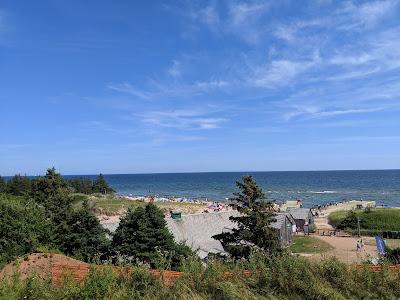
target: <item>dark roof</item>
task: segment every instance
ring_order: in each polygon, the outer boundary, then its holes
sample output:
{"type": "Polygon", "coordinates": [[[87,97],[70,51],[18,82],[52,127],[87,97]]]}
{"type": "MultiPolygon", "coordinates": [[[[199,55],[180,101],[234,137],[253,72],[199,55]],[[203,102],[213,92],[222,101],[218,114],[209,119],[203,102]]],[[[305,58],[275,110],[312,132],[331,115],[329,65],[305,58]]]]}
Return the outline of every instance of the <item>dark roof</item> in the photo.
{"type": "Polygon", "coordinates": [[[299,220],[299,219],[303,220],[307,220],[309,217],[310,209],[308,208],[288,208],[287,212],[291,214],[293,218],[299,220]]]}
{"type": "Polygon", "coordinates": [[[271,227],[276,229],[280,229],[284,223],[286,218],[288,218],[288,216],[284,213],[279,213],[281,214],[276,214],[274,217],[276,221],[276,222],[271,223],[270,226],[271,227]]]}

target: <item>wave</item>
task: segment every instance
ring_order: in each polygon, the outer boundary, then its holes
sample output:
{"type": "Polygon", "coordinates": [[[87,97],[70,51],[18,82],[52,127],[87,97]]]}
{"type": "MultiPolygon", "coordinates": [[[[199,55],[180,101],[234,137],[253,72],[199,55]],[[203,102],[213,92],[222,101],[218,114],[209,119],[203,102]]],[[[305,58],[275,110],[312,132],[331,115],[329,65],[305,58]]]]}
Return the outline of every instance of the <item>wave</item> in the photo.
{"type": "Polygon", "coordinates": [[[308,191],[308,193],[315,194],[335,194],[339,192],[335,191],[332,191],[329,190],[325,191],[308,191]]]}

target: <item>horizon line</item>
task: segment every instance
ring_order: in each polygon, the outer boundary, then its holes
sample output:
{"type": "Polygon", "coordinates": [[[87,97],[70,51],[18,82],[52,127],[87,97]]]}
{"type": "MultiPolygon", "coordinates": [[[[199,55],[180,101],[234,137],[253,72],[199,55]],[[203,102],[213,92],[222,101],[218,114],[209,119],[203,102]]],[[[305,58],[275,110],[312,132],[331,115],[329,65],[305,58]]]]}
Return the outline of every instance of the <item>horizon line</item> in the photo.
{"type": "MultiPolygon", "coordinates": [[[[335,169],[313,170],[286,170],[252,171],[248,171],[250,170],[244,171],[200,171],[178,172],[153,172],[145,173],[147,172],[129,173],[107,173],[97,172],[90,174],[78,174],[80,173],[72,174],[65,174],[59,173],[63,176],[95,176],[101,174],[106,176],[123,175],[150,175],[173,174],[193,174],[224,173],[269,173],[288,172],[286,173],[293,172],[323,172],[358,171],[400,171],[397,167],[392,169],[335,169]]],[[[33,177],[42,176],[46,173],[41,174],[37,174],[37,175],[17,173],[13,175],[0,175],[0,176],[5,177],[12,177],[16,175],[20,175],[29,177],[33,177]]]]}

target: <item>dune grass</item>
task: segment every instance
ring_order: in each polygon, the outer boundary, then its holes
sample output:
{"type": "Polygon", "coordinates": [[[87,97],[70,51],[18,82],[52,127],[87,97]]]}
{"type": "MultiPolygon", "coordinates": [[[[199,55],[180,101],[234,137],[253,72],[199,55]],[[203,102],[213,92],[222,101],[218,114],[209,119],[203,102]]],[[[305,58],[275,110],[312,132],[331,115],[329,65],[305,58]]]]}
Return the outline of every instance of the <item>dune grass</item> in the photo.
{"type": "Polygon", "coordinates": [[[262,255],[256,255],[248,262],[211,262],[206,266],[196,258],[188,260],[182,268],[184,275],[171,285],[165,285],[158,279],[154,278],[143,269],[136,268],[128,275],[121,275],[113,274],[111,269],[92,270],[82,285],[72,281],[67,282],[61,287],[54,287],[49,280],[45,281],[32,278],[22,283],[18,280],[0,283],[0,299],[117,299],[250,299],[396,299],[400,298],[400,274],[383,269],[380,273],[374,273],[369,268],[361,269],[349,268],[335,259],[329,259],[319,262],[309,261],[303,258],[286,255],[278,257],[269,257],[262,255]],[[222,275],[224,271],[229,271],[236,275],[227,278],[222,275]],[[244,270],[249,270],[252,276],[244,275],[244,270]]]}
{"type": "Polygon", "coordinates": [[[317,253],[323,253],[333,249],[333,247],[329,244],[328,243],[317,238],[312,236],[294,236],[293,241],[290,247],[290,251],[294,253],[308,253],[312,254],[317,253]]]}
{"type": "MultiPolygon", "coordinates": [[[[96,214],[117,215],[125,212],[129,207],[134,209],[138,207],[145,206],[146,202],[138,200],[132,200],[119,196],[110,194],[106,195],[94,194],[96,195],[84,195],[93,209],[96,214]]],[[[159,208],[165,212],[167,212],[171,209],[181,209],[185,211],[185,213],[193,213],[202,209],[204,205],[195,203],[183,202],[154,202],[159,208]]],[[[74,197],[81,200],[76,202],[76,205],[80,205],[84,199],[80,199],[83,195],[79,195],[74,197]]]]}
{"type": "MultiPolygon", "coordinates": [[[[378,208],[376,209],[371,209],[370,211],[356,210],[356,214],[360,217],[361,223],[361,229],[370,230],[380,230],[384,231],[387,230],[400,231],[400,209],[395,208],[391,209],[387,208],[378,208]]],[[[349,211],[337,211],[330,214],[328,218],[331,224],[335,226],[339,224],[347,215],[349,211]]]]}

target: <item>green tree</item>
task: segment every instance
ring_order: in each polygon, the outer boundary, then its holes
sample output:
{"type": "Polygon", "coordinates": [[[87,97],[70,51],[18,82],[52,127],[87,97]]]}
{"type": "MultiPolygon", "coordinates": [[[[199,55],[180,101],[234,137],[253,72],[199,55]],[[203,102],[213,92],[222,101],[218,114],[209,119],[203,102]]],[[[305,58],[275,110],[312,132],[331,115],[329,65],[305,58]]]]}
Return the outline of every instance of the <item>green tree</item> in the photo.
{"type": "Polygon", "coordinates": [[[0,177],[0,193],[5,193],[6,191],[6,183],[5,179],[1,176],[0,177]]]}
{"type": "Polygon", "coordinates": [[[74,178],[67,181],[68,186],[72,188],[74,192],[86,194],[91,194],[93,191],[93,181],[89,179],[85,178],[74,178]]]}
{"type": "Polygon", "coordinates": [[[47,169],[46,176],[37,177],[32,180],[31,196],[36,201],[46,206],[50,205],[50,202],[55,200],[61,194],[67,194],[67,186],[65,181],[60,174],[56,172],[55,167],[47,169]]]}
{"type": "MultiPolygon", "coordinates": [[[[358,227],[358,220],[359,216],[354,210],[350,210],[352,211],[349,211],[344,219],[338,224],[337,228],[342,230],[347,229],[357,229],[358,227]]],[[[361,219],[360,217],[360,228],[362,228],[364,226],[365,222],[362,217],[361,219]]]]}
{"type": "Polygon", "coordinates": [[[108,247],[110,243],[106,235],[108,231],[102,227],[99,221],[90,209],[86,200],[83,203],[82,208],[74,211],[67,215],[67,218],[65,224],[65,231],[60,235],[59,244],[60,250],[69,255],[72,255],[86,261],[90,261],[97,256],[101,257],[109,251],[108,247]]]}
{"type": "Polygon", "coordinates": [[[7,185],[6,192],[13,195],[18,196],[24,196],[29,195],[29,194],[31,190],[31,183],[30,179],[26,176],[22,176],[18,174],[14,176],[7,182],[7,185]]]}
{"type": "Polygon", "coordinates": [[[144,207],[140,207],[134,210],[129,209],[126,215],[122,218],[118,227],[113,237],[112,244],[113,250],[121,255],[133,260],[138,260],[154,266],[161,253],[166,254],[170,257],[176,257],[177,254],[184,254],[181,247],[175,243],[172,235],[168,230],[162,211],[151,202],[144,207]]]}
{"type": "Polygon", "coordinates": [[[231,206],[239,212],[240,216],[231,216],[229,219],[238,225],[229,232],[225,232],[212,237],[221,242],[225,250],[231,254],[235,258],[249,258],[252,250],[257,249],[273,253],[279,252],[281,248],[278,236],[276,230],[270,227],[271,223],[275,221],[272,203],[264,201],[264,195],[261,188],[258,187],[252,176],[243,176],[243,182],[235,182],[240,191],[234,193],[234,198],[231,206]]]}
{"type": "Polygon", "coordinates": [[[95,255],[105,253],[107,246],[106,232],[97,219],[90,210],[85,200],[81,209],[74,209],[67,184],[60,174],[53,168],[47,170],[46,176],[35,178],[32,185],[32,196],[34,200],[42,205],[46,209],[47,217],[51,220],[53,231],[53,242],[62,251],[67,254],[76,256],[87,261],[94,257],[95,255]]]}
{"type": "Polygon", "coordinates": [[[93,192],[96,193],[103,193],[101,194],[113,193],[114,191],[108,184],[103,175],[101,174],[99,174],[93,184],[93,192]]]}
{"type": "Polygon", "coordinates": [[[46,216],[44,209],[32,201],[17,199],[18,200],[13,200],[4,195],[0,196],[0,264],[7,262],[21,255],[35,251],[41,246],[47,246],[51,245],[52,227],[46,216]]]}

